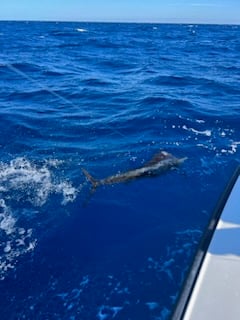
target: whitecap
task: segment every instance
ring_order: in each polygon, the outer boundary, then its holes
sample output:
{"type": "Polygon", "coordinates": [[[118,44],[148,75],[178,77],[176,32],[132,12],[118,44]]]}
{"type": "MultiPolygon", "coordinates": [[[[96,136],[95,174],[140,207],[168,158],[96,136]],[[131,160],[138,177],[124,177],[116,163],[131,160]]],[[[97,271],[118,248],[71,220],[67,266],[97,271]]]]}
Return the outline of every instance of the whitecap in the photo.
{"type": "Polygon", "coordinates": [[[79,32],[87,32],[89,30],[82,28],[77,28],[76,30],[79,32]]]}

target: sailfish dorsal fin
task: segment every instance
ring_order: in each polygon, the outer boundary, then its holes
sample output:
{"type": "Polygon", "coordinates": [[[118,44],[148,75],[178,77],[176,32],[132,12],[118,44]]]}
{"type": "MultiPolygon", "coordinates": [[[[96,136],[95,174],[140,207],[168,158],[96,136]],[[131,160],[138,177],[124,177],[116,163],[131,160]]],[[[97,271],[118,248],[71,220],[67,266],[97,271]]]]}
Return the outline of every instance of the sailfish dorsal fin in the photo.
{"type": "Polygon", "coordinates": [[[152,157],[153,158],[144,165],[149,166],[151,166],[156,164],[173,156],[169,153],[165,151],[161,151],[159,152],[152,157]]]}

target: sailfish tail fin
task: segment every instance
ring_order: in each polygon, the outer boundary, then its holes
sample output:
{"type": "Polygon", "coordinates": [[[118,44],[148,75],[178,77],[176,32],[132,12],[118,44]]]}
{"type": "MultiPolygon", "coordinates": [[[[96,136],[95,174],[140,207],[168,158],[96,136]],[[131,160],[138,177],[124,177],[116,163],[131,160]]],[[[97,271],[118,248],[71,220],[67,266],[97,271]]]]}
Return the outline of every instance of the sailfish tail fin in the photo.
{"type": "Polygon", "coordinates": [[[82,168],[82,172],[83,172],[86,178],[89,182],[91,182],[93,190],[94,189],[96,189],[99,185],[100,183],[98,182],[100,181],[92,177],[86,169],[82,168]]]}

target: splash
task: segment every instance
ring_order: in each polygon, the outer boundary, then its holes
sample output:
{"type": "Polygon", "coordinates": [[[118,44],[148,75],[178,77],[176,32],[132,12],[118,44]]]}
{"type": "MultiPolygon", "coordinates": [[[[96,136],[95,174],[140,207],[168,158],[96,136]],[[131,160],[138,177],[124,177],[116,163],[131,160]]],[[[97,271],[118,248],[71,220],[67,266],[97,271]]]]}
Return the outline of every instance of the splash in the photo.
{"type": "MultiPolygon", "coordinates": [[[[52,174],[47,164],[40,166],[38,166],[24,158],[16,158],[8,164],[4,163],[0,163],[0,193],[6,197],[11,199],[11,201],[18,201],[30,203],[35,206],[41,206],[45,204],[51,194],[61,194],[63,198],[62,200],[62,204],[66,204],[75,200],[78,192],[76,188],[72,186],[71,182],[58,180],[52,174]]],[[[57,166],[57,160],[53,165],[57,166]]]]}
{"type": "Polygon", "coordinates": [[[7,163],[0,162],[0,280],[3,280],[10,269],[14,269],[19,257],[34,250],[37,244],[37,240],[34,234],[34,228],[25,227],[22,220],[24,216],[27,220],[30,211],[30,216],[36,212],[36,208],[40,208],[47,202],[51,195],[57,194],[62,197],[61,205],[64,205],[75,200],[79,190],[74,187],[71,182],[56,177],[51,169],[56,169],[62,162],[57,160],[45,161],[43,165],[38,165],[24,158],[17,158],[7,163]]]}

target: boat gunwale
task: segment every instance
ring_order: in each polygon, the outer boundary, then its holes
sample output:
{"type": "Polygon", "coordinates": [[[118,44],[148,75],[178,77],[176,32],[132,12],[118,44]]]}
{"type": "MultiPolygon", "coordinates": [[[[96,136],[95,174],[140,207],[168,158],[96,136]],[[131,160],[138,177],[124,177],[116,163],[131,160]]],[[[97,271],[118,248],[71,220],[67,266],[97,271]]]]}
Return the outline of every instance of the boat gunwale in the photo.
{"type": "Polygon", "coordinates": [[[196,250],[196,252],[190,265],[189,270],[186,276],[183,284],[177,299],[172,313],[169,319],[174,320],[182,320],[184,316],[193,291],[200,271],[205,257],[212,239],[217,226],[223,212],[224,208],[231,193],[234,187],[236,182],[240,175],[240,163],[233,173],[218,201],[216,206],[209,220],[206,228],[202,236],[199,244],[196,250]]]}

